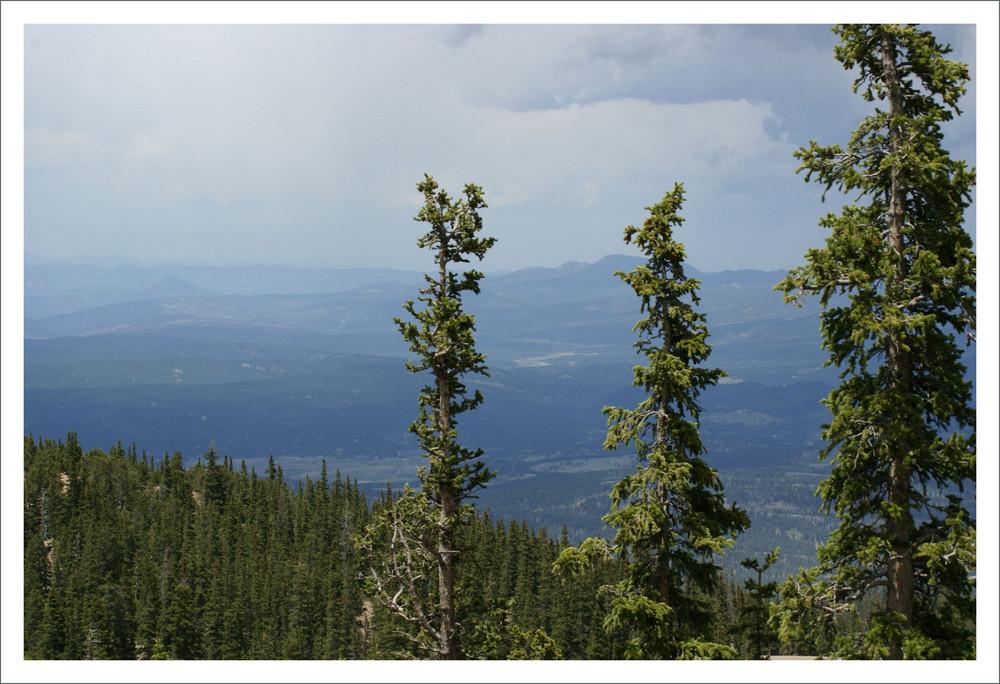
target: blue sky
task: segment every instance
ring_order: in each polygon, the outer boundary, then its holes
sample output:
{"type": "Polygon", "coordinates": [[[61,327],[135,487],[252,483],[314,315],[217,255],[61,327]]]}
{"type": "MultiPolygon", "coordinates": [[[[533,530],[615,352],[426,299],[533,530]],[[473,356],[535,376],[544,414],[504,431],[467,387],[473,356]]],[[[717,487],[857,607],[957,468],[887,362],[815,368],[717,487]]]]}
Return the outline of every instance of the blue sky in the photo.
{"type": "MultiPolygon", "coordinates": [[[[830,24],[681,24],[676,21],[713,21],[720,3],[697,5],[702,14],[676,16],[670,5],[639,2],[645,24],[406,24],[186,25],[154,23],[142,25],[27,24],[24,29],[24,251],[53,258],[121,256],[135,259],[421,269],[426,258],[414,245],[420,228],[412,222],[421,199],[414,186],[427,171],[455,196],[468,181],[483,186],[489,207],[484,213],[486,232],[499,239],[482,266],[488,271],[596,260],[605,255],[627,251],[620,234],[678,181],[686,186],[684,241],[691,265],[703,270],[791,268],[825,235],[816,222],[835,203],[820,204],[821,188],[796,176],[793,151],[813,139],[823,143],[844,142],[869,106],[851,92],[852,75],[833,59],[830,24]]],[[[954,156],[976,163],[976,29],[970,25],[933,26],[934,33],[970,65],[973,78],[962,117],[948,127],[947,143],[954,156]]],[[[561,2],[553,20],[577,21],[561,2]]],[[[225,12],[216,20],[241,21],[241,13],[225,12]]],[[[975,234],[974,211],[967,226],[975,234]]]]}

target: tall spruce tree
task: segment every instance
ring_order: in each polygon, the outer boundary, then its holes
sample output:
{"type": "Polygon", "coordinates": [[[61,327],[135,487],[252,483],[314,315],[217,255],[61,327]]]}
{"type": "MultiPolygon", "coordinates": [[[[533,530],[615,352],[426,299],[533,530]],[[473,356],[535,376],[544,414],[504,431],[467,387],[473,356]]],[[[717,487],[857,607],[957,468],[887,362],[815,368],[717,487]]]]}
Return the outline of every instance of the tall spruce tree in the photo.
{"type": "Polygon", "coordinates": [[[457,416],[478,406],[484,398],[478,389],[470,394],[462,379],[469,373],[488,375],[484,355],[476,351],[474,317],[462,309],[462,297],[467,291],[478,295],[483,274],[471,268],[458,276],[451,268],[474,257],[481,260],[496,238],[479,237],[483,224],[479,211],[487,206],[479,186],[466,184],[463,199],[454,202],[428,174],[417,186],[426,201],[414,220],[429,224],[428,232],[419,238],[417,246],[432,250],[437,270],[425,276],[426,286],[420,290],[422,309],[412,300],[403,305],[413,321],[394,320],[419,361],[406,363],[409,371],[416,373],[429,371],[431,383],[423,387],[419,397],[420,414],[410,427],[429,462],[419,469],[420,493],[407,489],[373,524],[361,542],[373,558],[377,553],[371,542],[381,533],[387,537],[390,552],[379,570],[372,562],[371,575],[377,594],[394,613],[413,624],[419,630],[413,637],[424,653],[447,660],[462,657],[456,618],[455,570],[457,531],[474,511],[468,500],[494,476],[480,459],[483,450],[466,448],[457,441],[457,416]],[[435,593],[419,586],[425,566],[433,566],[438,580],[435,593]],[[436,593],[436,607],[431,603],[436,593]]]}
{"type": "Polygon", "coordinates": [[[806,177],[856,198],[838,214],[828,213],[819,224],[831,231],[824,248],[808,250],[805,265],[792,271],[776,288],[797,305],[805,294],[820,294],[823,344],[844,380],[825,400],[833,419],[823,427],[823,458],[831,457],[832,471],[818,489],[825,512],[835,511],[841,523],[818,553],[819,566],[788,581],[784,588],[783,634],[794,635],[803,612],[818,605],[832,618],[870,595],[884,596],[884,604],[866,635],[838,641],[839,655],[871,658],[974,657],[974,617],[975,521],[955,491],[976,477],[975,414],[956,336],[969,345],[975,338],[976,260],[970,237],[963,228],[963,215],[970,202],[975,172],[943,150],[941,124],[961,113],[957,105],[969,77],[966,65],[945,58],[951,49],[912,25],[842,25],[833,29],[840,38],[834,57],[857,74],[853,89],[867,101],[881,103],[860,124],[845,147],[812,143],[796,152],[806,177]]]}
{"type": "Polygon", "coordinates": [[[726,375],[723,371],[700,366],[710,354],[705,316],[695,310],[699,281],[684,275],[684,246],[673,239],[673,229],[684,221],[678,213],[684,198],[683,184],[676,184],[659,203],[646,209],[651,213],[639,229],[630,225],[624,232],[624,242],[637,244],[649,261],[630,272],[615,273],[638,294],[645,317],[634,326],[640,337],[634,345],[647,363],[634,368],[634,385],[642,387],[647,397],[634,409],[605,407],[609,427],[605,449],[635,444],[639,462],[636,471],[612,488],[612,510],[603,520],[616,530],[612,548],[595,539],[563,551],[557,564],[571,569],[593,554],[614,552],[627,563],[626,576],[619,584],[606,588],[612,595],[611,611],[604,625],[610,631],[621,631],[628,635],[623,654],[627,658],[716,658],[736,655],[731,647],[711,642],[711,608],[706,598],[716,589],[719,570],[715,557],[733,544],[733,537],[750,526],[747,514],[733,505],[726,506],[719,474],[702,459],[706,451],[699,435],[700,393],[726,375]]]}

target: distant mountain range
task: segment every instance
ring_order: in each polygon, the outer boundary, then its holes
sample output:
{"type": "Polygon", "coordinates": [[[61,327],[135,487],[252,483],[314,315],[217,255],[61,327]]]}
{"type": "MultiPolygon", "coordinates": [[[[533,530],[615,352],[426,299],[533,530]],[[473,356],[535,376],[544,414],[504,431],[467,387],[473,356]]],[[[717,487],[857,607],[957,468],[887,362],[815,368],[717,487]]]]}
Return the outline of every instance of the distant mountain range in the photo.
{"type": "MultiPolygon", "coordinates": [[[[308,338],[327,351],[403,356],[408,354],[392,320],[403,315],[402,302],[414,298],[422,280],[421,273],[370,269],[302,269],[262,266],[213,268],[201,266],[99,266],[76,264],[28,264],[25,268],[25,339],[151,334],[180,338],[206,336],[214,329],[228,335],[239,329],[253,334],[308,338]]],[[[570,263],[556,269],[527,269],[485,278],[481,296],[469,298],[465,307],[476,314],[479,344],[492,365],[503,367],[556,365],[633,360],[633,326],[639,317],[636,297],[613,273],[634,268],[640,259],[613,255],[593,264],[570,263]]],[[[815,308],[786,306],[772,289],[782,272],[741,271],[704,274],[690,273],[702,280],[701,307],[706,312],[715,350],[712,362],[740,379],[772,382],[824,376],[815,308]]]]}
{"type": "MultiPolygon", "coordinates": [[[[408,425],[416,417],[420,379],[405,371],[404,359],[411,356],[392,319],[405,316],[404,301],[417,298],[422,273],[373,269],[104,265],[29,262],[25,264],[24,433],[55,439],[75,430],[83,447],[108,449],[119,438],[158,458],[179,449],[189,464],[215,443],[216,449],[261,471],[272,453],[291,480],[318,473],[320,460],[354,478],[373,496],[385,486],[412,482],[420,457],[408,425]]],[[[614,273],[642,263],[638,258],[611,255],[597,262],[486,275],[480,296],[468,296],[464,307],[476,316],[478,348],[486,354],[491,377],[468,379],[487,399],[461,422],[462,443],[483,448],[498,476],[480,499],[494,514],[556,529],[564,522],[574,536],[599,533],[611,484],[634,467],[635,454],[604,451],[604,405],[634,406],[640,395],[631,385],[639,299],[614,273]]],[[[820,425],[830,417],[820,401],[838,381],[835,368],[824,368],[815,301],[800,309],[786,304],[773,288],[784,273],[751,271],[689,273],[703,282],[699,293],[714,347],[709,362],[730,375],[703,396],[702,436],[730,494],[761,521],[737,550],[761,555],[781,541],[788,570],[805,563],[832,521],[820,515],[812,492],[829,466],[817,461],[820,425]]],[[[976,370],[974,346],[966,355],[971,378],[976,370]]]]}

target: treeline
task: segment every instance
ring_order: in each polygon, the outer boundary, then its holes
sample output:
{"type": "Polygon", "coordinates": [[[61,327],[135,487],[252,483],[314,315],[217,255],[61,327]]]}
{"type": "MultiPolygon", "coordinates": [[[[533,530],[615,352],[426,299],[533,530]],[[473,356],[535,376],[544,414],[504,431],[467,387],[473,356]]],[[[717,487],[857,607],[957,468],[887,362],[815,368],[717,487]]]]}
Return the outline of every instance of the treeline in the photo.
{"type": "MultiPolygon", "coordinates": [[[[315,659],[404,657],[413,653],[400,625],[365,595],[362,574],[368,560],[360,555],[354,541],[376,509],[388,502],[388,492],[370,506],[355,484],[338,472],[329,478],[324,467],[317,481],[308,477],[293,490],[273,458],[263,475],[211,450],[185,470],[179,451],[155,461],[133,446],[83,452],[73,432],[63,441],[24,439],[24,656],[31,659],[315,659]]],[[[598,585],[613,579],[616,568],[609,563],[572,587],[552,574],[552,564],[567,539],[555,540],[523,523],[492,521],[486,511],[463,527],[469,550],[463,559],[460,609],[463,623],[477,624],[478,633],[461,636],[480,657],[610,657],[614,646],[601,628],[603,613],[593,600],[598,585]]]]}
{"type": "Polygon", "coordinates": [[[365,656],[365,645],[357,623],[362,604],[357,579],[357,562],[350,538],[368,515],[368,505],[356,486],[337,475],[329,482],[325,473],[292,493],[274,461],[261,476],[210,450],[195,466],[183,469],[179,451],[155,463],[133,447],[83,453],[72,432],[65,442],[25,439],[24,617],[25,657],[49,659],[198,659],[345,658],[365,656]]]}
{"type": "MultiPolygon", "coordinates": [[[[25,659],[367,659],[421,657],[411,638],[414,630],[370,597],[364,578],[369,561],[355,543],[376,510],[386,507],[396,495],[388,491],[371,503],[345,475],[325,471],[290,488],[279,463],[272,460],[263,474],[211,449],[191,467],[183,468],[179,451],[156,460],[132,446],[83,452],[73,432],[63,440],[24,438],[24,655],[25,659]]],[[[569,578],[553,573],[554,562],[571,543],[564,530],[555,538],[522,522],[495,520],[484,510],[462,525],[458,594],[459,638],[468,657],[495,659],[525,658],[610,659],[622,656],[629,632],[603,628],[612,597],[602,589],[621,581],[626,566],[615,558],[595,561],[586,571],[569,578]]],[[[705,626],[707,637],[732,646],[740,657],[754,657],[754,630],[764,623],[748,618],[754,594],[736,583],[731,572],[723,574],[710,600],[714,616],[705,626]]],[[[811,653],[824,644],[813,637],[780,646],[771,639],[764,652],[811,653]]]]}

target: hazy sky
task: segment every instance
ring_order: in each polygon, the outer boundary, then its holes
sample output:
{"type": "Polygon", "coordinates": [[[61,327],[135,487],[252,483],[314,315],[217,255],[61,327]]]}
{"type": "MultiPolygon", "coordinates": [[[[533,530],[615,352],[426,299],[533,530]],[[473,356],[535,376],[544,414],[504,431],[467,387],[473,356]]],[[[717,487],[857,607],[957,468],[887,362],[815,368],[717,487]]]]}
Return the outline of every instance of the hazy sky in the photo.
{"type": "MultiPolygon", "coordinates": [[[[825,234],[816,225],[821,214],[839,207],[839,201],[820,204],[821,187],[797,177],[792,152],[812,139],[825,143],[844,142],[869,106],[851,92],[852,75],[833,59],[830,24],[672,24],[669,6],[644,2],[656,24],[135,25],[27,24],[24,28],[24,250],[55,258],[121,255],[132,258],[422,269],[427,258],[414,246],[421,227],[411,220],[422,202],[414,184],[429,172],[455,197],[468,181],[483,186],[489,208],[484,211],[486,233],[499,238],[483,265],[486,270],[555,265],[629,251],[620,236],[678,181],[687,187],[682,233],[691,265],[703,270],[792,268],[825,234]]],[[[972,85],[962,104],[966,113],[946,130],[952,155],[976,164],[976,28],[969,24],[931,27],[971,67],[972,85]]]]}

